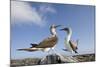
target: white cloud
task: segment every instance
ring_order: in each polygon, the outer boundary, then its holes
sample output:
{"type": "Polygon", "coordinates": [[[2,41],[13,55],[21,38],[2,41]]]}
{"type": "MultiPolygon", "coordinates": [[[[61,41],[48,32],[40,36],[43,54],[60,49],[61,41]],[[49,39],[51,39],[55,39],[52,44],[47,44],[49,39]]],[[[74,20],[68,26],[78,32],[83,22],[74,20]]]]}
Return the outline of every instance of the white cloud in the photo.
{"type": "Polygon", "coordinates": [[[56,13],[56,10],[54,8],[47,4],[40,6],[39,11],[40,9],[40,12],[44,13],[48,13],[48,12],[52,13],[56,13]]]}
{"type": "Polygon", "coordinates": [[[37,10],[38,8],[30,6],[30,4],[26,2],[12,1],[11,2],[11,24],[35,24],[41,26],[45,25],[46,21],[46,17],[47,18],[43,10],[45,10],[46,14],[47,12],[54,13],[55,11],[55,10],[48,6],[44,7],[45,6],[42,7],[41,5],[40,9],[39,7],[40,11],[37,10]]]}

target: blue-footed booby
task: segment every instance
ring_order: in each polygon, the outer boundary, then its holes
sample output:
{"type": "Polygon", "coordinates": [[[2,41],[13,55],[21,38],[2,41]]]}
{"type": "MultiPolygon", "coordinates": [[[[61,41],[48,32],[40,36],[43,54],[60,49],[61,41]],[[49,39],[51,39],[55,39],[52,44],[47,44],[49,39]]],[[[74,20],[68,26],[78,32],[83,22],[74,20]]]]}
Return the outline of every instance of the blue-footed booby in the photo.
{"type": "Polygon", "coordinates": [[[56,32],[56,28],[62,25],[57,25],[57,26],[53,24],[53,25],[50,26],[50,30],[51,36],[50,36],[42,41],[38,44],[32,44],[31,42],[32,47],[23,49],[18,49],[18,50],[31,51],[29,52],[34,51],[49,51],[50,49],[54,49],[54,48],[56,45],[58,41],[57,33],[56,32]]]}
{"type": "Polygon", "coordinates": [[[77,44],[73,41],[71,40],[72,30],[71,28],[67,27],[62,29],[60,30],[62,31],[66,31],[68,35],[67,36],[66,38],[65,36],[65,42],[64,40],[65,46],[66,49],[62,49],[65,51],[68,51],[72,53],[75,53],[73,52],[78,53],[76,50],[79,48],[77,48],[78,42],[77,40],[77,44]]]}

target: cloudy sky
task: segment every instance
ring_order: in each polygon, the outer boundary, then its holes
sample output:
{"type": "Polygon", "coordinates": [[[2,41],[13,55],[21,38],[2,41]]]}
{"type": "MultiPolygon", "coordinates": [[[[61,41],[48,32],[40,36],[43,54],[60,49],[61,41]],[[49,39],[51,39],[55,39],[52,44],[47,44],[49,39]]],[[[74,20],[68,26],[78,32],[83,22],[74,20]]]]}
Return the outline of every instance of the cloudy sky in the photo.
{"type": "Polygon", "coordinates": [[[34,24],[40,26],[42,26],[46,24],[47,20],[46,14],[51,13],[51,14],[56,13],[56,10],[54,8],[47,4],[41,4],[40,6],[36,6],[36,3],[35,5],[34,3],[35,7],[34,5],[33,7],[31,3],[23,2],[15,1],[11,1],[12,6],[11,7],[11,14],[12,20],[11,18],[12,24],[27,24],[31,25],[34,24]]]}
{"type": "MultiPolygon", "coordinates": [[[[59,25],[57,24],[65,25],[67,27],[71,27],[73,31],[72,38],[70,39],[77,41],[75,40],[79,39],[79,43],[78,48],[79,48],[78,50],[79,54],[86,53],[93,53],[95,48],[94,49],[95,44],[94,40],[95,36],[94,38],[95,32],[94,34],[95,22],[95,17],[94,19],[95,13],[95,8],[94,6],[84,5],[79,5],[67,4],[63,4],[45,3],[33,2],[15,1],[11,1],[11,58],[15,59],[18,58],[36,57],[41,57],[47,54],[40,51],[34,52],[22,52],[15,50],[21,48],[26,48],[30,47],[30,43],[38,43],[42,41],[44,39],[50,35],[50,33],[49,29],[50,25],[54,24],[59,25]]],[[[58,28],[57,31],[59,39],[59,43],[58,41],[56,48],[57,52],[68,55],[71,53],[67,52],[66,52],[62,50],[64,47],[64,38],[68,35],[64,32],[58,30],[61,28],[58,28]]]]}

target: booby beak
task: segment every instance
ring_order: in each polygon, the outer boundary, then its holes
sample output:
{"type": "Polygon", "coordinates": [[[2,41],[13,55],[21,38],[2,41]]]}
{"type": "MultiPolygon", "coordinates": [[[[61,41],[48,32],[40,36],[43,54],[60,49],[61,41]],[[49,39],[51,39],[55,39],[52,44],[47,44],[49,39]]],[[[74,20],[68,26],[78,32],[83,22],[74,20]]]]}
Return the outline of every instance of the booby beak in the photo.
{"type": "Polygon", "coordinates": [[[57,28],[63,25],[56,25],[55,28],[57,28]]]}
{"type": "Polygon", "coordinates": [[[60,31],[68,31],[70,29],[66,28],[62,28],[64,29],[60,29],[60,31]]]}

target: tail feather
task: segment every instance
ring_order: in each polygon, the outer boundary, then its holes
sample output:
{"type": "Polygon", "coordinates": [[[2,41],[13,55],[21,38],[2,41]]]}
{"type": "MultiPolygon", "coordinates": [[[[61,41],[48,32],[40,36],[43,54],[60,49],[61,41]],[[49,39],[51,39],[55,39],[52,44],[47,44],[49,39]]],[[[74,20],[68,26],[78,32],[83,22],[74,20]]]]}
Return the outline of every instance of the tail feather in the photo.
{"type": "Polygon", "coordinates": [[[79,39],[76,40],[77,46],[79,45],[79,39]]]}
{"type": "Polygon", "coordinates": [[[17,50],[21,51],[19,50],[25,50],[23,49],[17,49],[17,50]]]}
{"type": "Polygon", "coordinates": [[[33,51],[37,51],[38,49],[26,48],[22,49],[16,49],[19,51],[29,51],[29,52],[33,51]]]}

